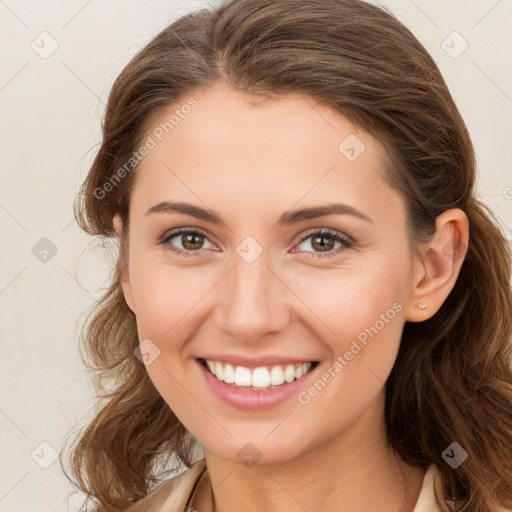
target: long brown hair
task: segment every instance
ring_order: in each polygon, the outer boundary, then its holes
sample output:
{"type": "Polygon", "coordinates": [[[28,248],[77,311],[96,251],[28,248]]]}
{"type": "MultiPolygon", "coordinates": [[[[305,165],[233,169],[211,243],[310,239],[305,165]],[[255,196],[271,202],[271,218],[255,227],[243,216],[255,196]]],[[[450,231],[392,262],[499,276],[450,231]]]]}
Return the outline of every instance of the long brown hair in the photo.
{"type": "Polygon", "coordinates": [[[243,92],[266,96],[300,92],[337,110],[385,144],[389,157],[384,178],[405,197],[411,246],[432,239],[436,217],[449,208],[460,208],[468,215],[470,226],[469,246],[456,285],[439,311],[427,321],[405,324],[398,357],[386,385],[386,421],[388,440],[405,461],[424,468],[434,462],[441,472],[435,488],[440,511],[450,511],[446,499],[458,500],[457,511],[488,512],[512,506],[512,393],[511,344],[512,334],[511,251],[492,211],[475,197],[475,152],[465,124],[433,59],[411,32],[386,10],[359,0],[232,0],[213,10],[203,10],[183,16],[162,31],[128,63],[113,85],[104,117],[102,142],[75,204],[76,221],[88,234],[115,239],[113,216],[119,212],[124,226],[115,272],[109,289],[90,311],[81,336],[81,354],[86,366],[95,373],[99,407],[95,417],[77,438],[69,459],[76,487],[85,492],[97,511],[118,512],[140,499],[167,475],[166,466],[172,456],[189,468],[197,444],[155,389],[142,362],[133,354],[138,345],[135,317],[125,302],[119,280],[126,269],[129,199],[138,167],[132,156],[147,137],[153,123],[167,108],[220,80],[243,92]],[[468,453],[468,458],[454,470],[441,455],[455,441],[468,453]]]}

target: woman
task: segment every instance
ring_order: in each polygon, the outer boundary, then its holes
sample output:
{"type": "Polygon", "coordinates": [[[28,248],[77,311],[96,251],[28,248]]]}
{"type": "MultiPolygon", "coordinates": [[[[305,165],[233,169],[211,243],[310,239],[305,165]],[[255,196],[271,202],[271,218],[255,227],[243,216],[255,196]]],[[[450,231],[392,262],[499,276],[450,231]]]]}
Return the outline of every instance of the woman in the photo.
{"type": "Polygon", "coordinates": [[[87,233],[117,239],[121,249],[112,285],[92,313],[82,336],[88,365],[99,372],[98,390],[105,404],[77,441],[70,460],[77,485],[89,495],[98,511],[292,511],[296,510],[414,512],[461,510],[477,512],[512,509],[512,414],[510,249],[490,210],[475,198],[475,160],[470,137],[437,66],[416,38],[389,13],[360,0],[312,1],[240,0],[185,16],[168,27],[132,59],[115,82],[106,109],[102,144],[81,191],[75,214],[87,233]],[[189,469],[166,481],[172,457],[189,469]]]}

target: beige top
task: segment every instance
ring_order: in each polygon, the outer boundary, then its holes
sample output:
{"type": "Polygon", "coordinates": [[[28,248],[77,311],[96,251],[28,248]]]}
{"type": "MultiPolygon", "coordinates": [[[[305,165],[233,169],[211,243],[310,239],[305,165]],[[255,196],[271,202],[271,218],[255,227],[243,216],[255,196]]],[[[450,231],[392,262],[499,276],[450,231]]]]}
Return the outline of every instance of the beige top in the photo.
{"type": "MultiPolygon", "coordinates": [[[[198,483],[202,476],[207,476],[205,459],[203,458],[175,477],[167,480],[154,489],[145,497],[128,508],[125,512],[188,512],[193,495],[198,483]]],[[[440,512],[435,503],[433,484],[433,480],[438,471],[436,465],[432,464],[427,469],[416,505],[413,512],[440,512]]]]}

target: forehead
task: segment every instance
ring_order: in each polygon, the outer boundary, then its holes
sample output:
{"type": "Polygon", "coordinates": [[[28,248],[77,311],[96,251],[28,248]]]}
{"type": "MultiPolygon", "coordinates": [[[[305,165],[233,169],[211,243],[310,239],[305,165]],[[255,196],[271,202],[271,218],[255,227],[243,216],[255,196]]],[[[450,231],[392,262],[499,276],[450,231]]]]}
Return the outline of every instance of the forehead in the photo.
{"type": "Polygon", "coordinates": [[[370,134],[358,128],[343,115],[309,97],[296,93],[269,99],[246,95],[221,84],[207,89],[193,91],[171,106],[152,123],[147,133],[155,145],[142,161],[132,195],[133,208],[148,208],[156,202],[178,198],[206,204],[217,210],[230,210],[235,214],[247,210],[268,212],[287,209],[298,203],[315,203],[344,201],[378,217],[386,213],[401,214],[400,198],[380,177],[386,156],[385,148],[370,134]],[[192,108],[183,106],[194,104],[192,108]]]}

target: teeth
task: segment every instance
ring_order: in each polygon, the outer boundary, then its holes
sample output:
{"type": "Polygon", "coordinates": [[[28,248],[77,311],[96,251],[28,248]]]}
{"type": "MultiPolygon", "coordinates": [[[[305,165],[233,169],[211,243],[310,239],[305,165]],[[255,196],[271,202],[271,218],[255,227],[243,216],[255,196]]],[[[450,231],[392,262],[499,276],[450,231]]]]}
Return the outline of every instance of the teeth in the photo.
{"type": "Polygon", "coordinates": [[[289,383],[295,380],[295,367],[292,365],[288,365],[285,370],[284,373],[284,380],[289,383]]]}
{"type": "Polygon", "coordinates": [[[275,385],[280,385],[284,383],[284,374],[282,368],[279,366],[275,366],[271,369],[270,374],[270,384],[275,385]]]}
{"type": "Polygon", "coordinates": [[[235,370],[231,364],[226,364],[224,367],[224,371],[223,378],[224,382],[229,383],[235,383],[235,370]]]}
{"type": "Polygon", "coordinates": [[[214,361],[206,360],[206,363],[211,372],[217,379],[238,387],[245,387],[253,389],[269,389],[273,387],[292,382],[306,374],[310,370],[312,363],[291,364],[284,366],[279,365],[271,367],[257,367],[252,370],[248,368],[240,366],[233,367],[231,364],[225,364],[218,361],[214,361]]]}
{"type": "Polygon", "coordinates": [[[219,380],[223,380],[223,375],[224,371],[223,370],[223,365],[219,362],[215,362],[215,374],[219,380]]]}
{"type": "Polygon", "coordinates": [[[262,388],[270,386],[270,375],[268,369],[265,367],[258,367],[253,370],[252,375],[252,386],[255,387],[262,388]]]}
{"type": "MultiPolygon", "coordinates": [[[[251,386],[251,372],[248,368],[237,366],[235,370],[235,374],[234,376],[236,386],[251,386]]],[[[216,372],[216,377],[220,380],[222,380],[222,376],[216,372]]],[[[216,371],[217,369],[217,365],[221,363],[216,363],[216,371]]]]}

